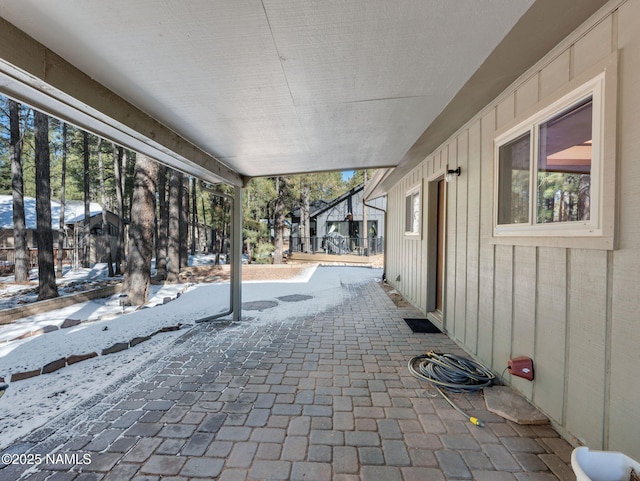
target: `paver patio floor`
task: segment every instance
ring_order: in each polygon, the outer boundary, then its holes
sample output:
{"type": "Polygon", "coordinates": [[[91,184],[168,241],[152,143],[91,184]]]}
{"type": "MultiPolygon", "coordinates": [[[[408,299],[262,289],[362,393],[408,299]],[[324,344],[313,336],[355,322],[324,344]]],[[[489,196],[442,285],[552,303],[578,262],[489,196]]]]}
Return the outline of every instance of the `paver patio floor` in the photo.
{"type": "Polygon", "coordinates": [[[519,426],[487,411],[481,394],[453,394],[457,404],[485,422],[483,429],[470,424],[429,386],[411,376],[407,368],[408,359],[429,350],[467,355],[444,334],[413,334],[402,318],[420,313],[398,310],[376,281],[343,286],[344,302],[326,312],[307,312],[303,302],[291,304],[291,312],[300,315],[280,320],[261,320],[261,311],[245,312],[250,317],[239,323],[211,323],[198,325],[117,389],[66,414],[31,434],[15,447],[19,453],[68,455],[33,466],[8,466],[0,470],[0,480],[61,481],[310,480],[418,481],[439,480],[544,481],[558,479],[575,479],[568,464],[572,447],[549,426],[519,426]]]}

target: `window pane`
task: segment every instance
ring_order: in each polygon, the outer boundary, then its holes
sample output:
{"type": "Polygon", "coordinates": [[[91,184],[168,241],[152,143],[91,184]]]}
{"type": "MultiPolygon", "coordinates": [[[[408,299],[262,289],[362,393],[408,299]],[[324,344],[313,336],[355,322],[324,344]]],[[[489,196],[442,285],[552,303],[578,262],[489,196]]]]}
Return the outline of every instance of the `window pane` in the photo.
{"type": "Polygon", "coordinates": [[[530,134],[526,133],[520,137],[504,145],[499,148],[499,174],[498,209],[498,224],[516,224],[529,222],[530,176],[530,134]]]}
{"type": "Polygon", "coordinates": [[[412,202],[411,195],[409,195],[405,197],[405,232],[411,232],[412,226],[412,202]]]}
{"type": "Polygon", "coordinates": [[[420,197],[418,193],[413,193],[413,212],[412,233],[420,233],[420,197]]]}
{"type": "Polygon", "coordinates": [[[338,234],[347,238],[349,234],[349,226],[348,221],[326,221],[326,228],[327,234],[338,234]]]}
{"type": "Polygon", "coordinates": [[[420,196],[419,191],[405,196],[405,232],[412,233],[420,233],[420,196]]]}
{"type": "Polygon", "coordinates": [[[590,204],[592,149],[592,100],[589,99],[539,126],[540,130],[537,183],[538,196],[537,201],[537,223],[585,221],[590,219],[590,204]]]}

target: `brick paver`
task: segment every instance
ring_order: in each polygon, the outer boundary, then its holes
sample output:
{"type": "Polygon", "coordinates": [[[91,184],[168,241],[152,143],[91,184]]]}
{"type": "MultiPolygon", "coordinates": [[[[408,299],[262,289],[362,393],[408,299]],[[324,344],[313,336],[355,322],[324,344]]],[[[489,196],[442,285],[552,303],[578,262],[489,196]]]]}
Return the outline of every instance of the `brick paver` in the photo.
{"type": "Polygon", "coordinates": [[[91,464],[43,465],[26,470],[10,466],[0,470],[0,481],[55,481],[248,480],[398,480],[539,480],[571,479],[572,473],[568,465],[571,448],[550,426],[518,426],[486,411],[481,395],[455,395],[455,400],[486,422],[484,429],[470,425],[431,388],[412,377],[405,365],[412,356],[431,350],[466,355],[443,334],[413,334],[402,320],[420,313],[398,310],[375,281],[359,285],[344,285],[344,303],[324,312],[303,307],[307,301],[290,302],[292,317],[285,319],[263,319],[260,312],[239,323],[214,323],[198,325],[177,341],[169,351],[160,354],[144,369],[102,400],[77,408],[17,443],[12,452],[49,454],[54,452],[90,456],[91,464]]]}

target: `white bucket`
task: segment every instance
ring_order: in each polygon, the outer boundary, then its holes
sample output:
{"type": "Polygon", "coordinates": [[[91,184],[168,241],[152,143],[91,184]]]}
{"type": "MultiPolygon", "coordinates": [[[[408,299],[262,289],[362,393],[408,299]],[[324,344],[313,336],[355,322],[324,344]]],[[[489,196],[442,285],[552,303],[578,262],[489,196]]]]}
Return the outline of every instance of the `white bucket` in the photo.
{"type": "Polygon", "coordinates": [[[590,451],[588,447],[579,447],[573,450],[571,458],[571,464],[576,477],[576,481],[629,481],[632,467],[640,475],[640,464],[631,458],[619,452],[595,451],[590,451]]]}

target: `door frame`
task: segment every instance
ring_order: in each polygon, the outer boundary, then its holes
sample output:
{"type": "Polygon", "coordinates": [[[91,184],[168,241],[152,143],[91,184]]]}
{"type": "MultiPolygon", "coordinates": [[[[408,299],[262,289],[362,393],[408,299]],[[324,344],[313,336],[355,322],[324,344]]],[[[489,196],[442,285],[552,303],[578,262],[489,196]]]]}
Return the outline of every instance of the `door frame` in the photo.
{"type": "Polygon", "coordinates": [[[446,167],[435,172],[426,178],[425,200],[426,206],[425,233],[426,241],[425,245],[426,251],[426,308],[427,318],[433,322],[445,332],[446,328],[446,276],[447,216],[447,183],[445,179],[446,167]],[[437,296],[438,246],[438,209],[439,205],[438,190],[438,183],[441,182],[444,190],[442,197],[442,213],[444,217],[441,221],[443,248],[441,252],[442,274],[441,297],[442,309],[437,311],[437,296]]]}

